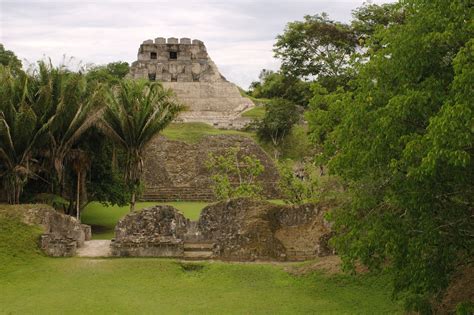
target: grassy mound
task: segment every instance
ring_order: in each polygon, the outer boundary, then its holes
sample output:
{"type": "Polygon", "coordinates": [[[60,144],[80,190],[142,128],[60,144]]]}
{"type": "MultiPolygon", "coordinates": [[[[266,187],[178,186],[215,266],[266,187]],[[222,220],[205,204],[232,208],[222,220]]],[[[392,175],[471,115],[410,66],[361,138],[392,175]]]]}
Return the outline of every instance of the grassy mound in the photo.
{"type": "Polygon", "coordinates": [[[42,232],[40,227],[28,225],[21,221],[21,212],[25,210],[22,206],[12,207],[14,206],[0,205],[0,273],[3,272],[10,271],[18,266],[27,264],[31,261],[43,257],[39,248],[38,249],[39,239],[42,232]]]}

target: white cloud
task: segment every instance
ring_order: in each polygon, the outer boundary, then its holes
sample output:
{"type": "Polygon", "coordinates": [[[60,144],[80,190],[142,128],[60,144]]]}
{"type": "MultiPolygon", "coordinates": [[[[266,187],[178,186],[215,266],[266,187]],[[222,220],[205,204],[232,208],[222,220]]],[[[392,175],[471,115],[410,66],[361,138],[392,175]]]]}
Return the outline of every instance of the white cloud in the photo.
{"type": "MultiPolygon", "coordinates": [[[[12,50],[21,58],[33,62],[46,56],[51,57],[54,62],[59,63],[65,56],[73,56],[82,62],[99,64],[120,60],[131,62],[135,61],[138,48],[143,40],[158,37],[188,37],[202,39],[207,46],[210,55],[226,78],[246,88],[252,80],[256,79],[261,69],[277,69],[279,65],[278,60],[273,59],[272,45],[277,34],[281,33],[288,22],[300,19],[305,15],[326,12],[335,20],[350,21],[351,11],[362,4],[364,0],[297,0],[293,1],[273,0],[253,1],[249,0],[161,1],[148,0],[132,1],[114,0],[92,1],[64,0],[60,1],[34,0],[0,0],[0,41],[7,49],[12,50]]],[[[380,0],[374,2],[379,3],[388,1],[380,0]]]]}

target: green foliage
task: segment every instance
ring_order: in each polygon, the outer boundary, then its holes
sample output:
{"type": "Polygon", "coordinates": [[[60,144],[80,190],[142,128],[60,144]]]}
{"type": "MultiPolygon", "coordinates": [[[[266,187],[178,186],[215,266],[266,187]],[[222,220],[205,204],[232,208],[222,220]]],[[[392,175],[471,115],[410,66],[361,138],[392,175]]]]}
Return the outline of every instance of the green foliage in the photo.
{"type": "Polygon", "coordinates": [[[52,121],[42,121],[41,113],[34,110],[34,102],[35,90],[32,89],[27,76],[23,75],[14,75],[8,67],[0,66],[0,162],[0,173],[2,182],[2,186],[6,189],[8,198],[10,203],[19,203],[22,190],[28,179],[34,176],[33,159],[33,152],[39,141],[45,134],[52,121]]]}
{"type": "Polygon", "coordinates": [[[48,162],[55,175],[51,180],[58,185],[53,191],[58,194],[63,194],[65,189],[65,181],[66,171],[65,167],[66,159],[82,136],[99,120],[103,113],[105,104],[105,87],[95,82],[88,82],[83,74],[71,72],[64,66],[55,67],[50,63],[40,61],[38,65],[38,70],[34,78],[34,85],[35,95],[34,108],[43,123],[49,123],[47,130],[47,137],[44,142],[48,149],[48,162]]]}
{"type": "Polygon", "coordinates": [[[293,163],[290,159],[279,163],[280,178],[279,185],[280,191],[282,192],[284,201],[291,204],[318,203],[323,203],[327,205],[335,206],[342,203],[345,199],[345,193],[341,182],[338,177],[327,175],[323,175],[322,168],[317,168],[313,163],[293,163]]]}
{"type": "Polygon", "coordinates": [[[318,178],[316,174],[316,169],[310,164],[306,164],[302,169],[295,171],[294,166],[290,161],[280,162],[279,167],[280,178],[279,185],[280,191],[282,192],[284,201],[291,204],[303,204],[309,202],[319,202],[318,197],[315,190],[318,185],[318,178]]]}
{"type": "Polygon", "coordinates": [[[280,72],[275,72],[263,69],[260,74],[258,82],[252,82],[250,86],[250,95],[255,98],[260,99],[282,98],[291,101],[296,104],[301,106],[306,107],[311,96],[310,83],[303,81],[298,78],[290,76],[280,72]]]}
{"type": "Polygon", "coordinates": [[[314,156],[314,147],[309,139],[308,135],[307,126],[302,124],[295,124],[288,135],[282,140],[279,146],[280,155],[280,159],[290,159],[294,161],[303,161],[314,156]]]}
{"type": "Polygon", "coordinates": [[[270,142],[274,147],[276,159],[278,156],[278,147],[282,141],[291,131],[294,124],[298,122],[300,115],[297,106],[293,103],[284,99],[273,99],[266,107],[265,116],[261,120],[256,122],[257,136],[260,141],[265,142],[270,142]]]}
{"type": "Polygon", "coordinates": [[[239,147],[235,148],[228,148],[225,153],[221,155],[210,153],[206,165],[212,174],[213,188],[215,196],[219,200],[223,200],[240,197],[246,197],[261,198],[261,194],[263,190],[262,184],[258,180],[258,176],[264,171],[264,167],[261,163],[259,159],[254,156],[243,155],[239,147]]]}
{"type": "Polygon", "coordinates": [[[69,202],[65,199],[60,196],[54,194],[48,193],[39,193],[41,194],[37,194],[34,198],[34,202],[41,203],[49,205],[56,209],[63,209],[67,206],[69,202]]]}
{"type": "Polygon", "coordinates": [[[358,38],[358,44],[361,46],[367,46],[369,49],[380,48],[380,43],[377,42],[377,38],[373,38],[376,31],[390,26],[396,24],[403,24],[405,17],[403,7],[397,3],[386,3],[379,5],[368,2],[352,11],[353,19],[351,22],[351,26],[358,38]]]}
{"type": "Polygon", "coordinates": [[[384,27],[377,27],[368,48],[369,61],[359,66],[358,75],[350,84],[351,92],[337,91],[331,94],[314,85],[315,96],[311,102],[311,112],[307,115],[313,140],[324,147],[323,161],[328,161],[330,170],[343,178],[350,187],[351,199],[343,206],[333,212],[334,228],[339,232],[334,244],[347,267],[353,267],[355,262],[359,261],[375,270],[387,268],[393,276],[395,293],[404,298],[408,307],[424,312],[429,312],[427,301],[446,287],[454,270],[464,262],[472,260],[474,240],[470,231],[474,230],[472,215],[474,171],[473,154],[473,85],[474,51],[472,19],[472,7],[465,1],[434,1],[410,0],[402,2],[398,12],[403,12],[403,23],[389,23],[384,27]]]}
{"type": "Polygon", "coordinates": [[[283,34],[277,36],[277,41],[274,46],[275,57],[281,59],[282,63],[281,68],[283,72],[289,74],[290,76],[304,78],[315,77],[325,82],[325,86],[333,88],[345,83],[348,77],[347,71],[350,65],[350,57],[355,51],[357,44],[357,38],[349,25],[330,20],[324,12],[322,15],[305,16],[303,21],[289,22],[283,34]]]}
{"type": "Polygon", "coordinates": [[[14,52],[5,49],[4,45],[0,43],[0,65],[2,65],[9,68],[10,69],[12,73],[16,75],[21,73],[22,71],[22,64],[21,62],[15,54],[14,52]]]}
{"type": "Polygon", "coordinates": [[[166,90],[158,83],[145,81],[123,80],[117,88],[110,91],[107,104],[107,109],[101,120],[100,125],[101,130],[107,135],[117,144],[122,147],[126,154],[125,163],[125,173],[124,177],[132,192],[131,211],[134,207],[136,194],[139,193],[141,176],[143,172],[143,156],[145,147],[149,141],[173,121],[184,107],[176,103],[170,90],[166,90]]]}
{"type": "Polygon", "coordinates": [[[466,301],[468,302],[463,302],[458,304],[456,307],[456,315],[469,315],[474,313],[474,302],[472,301],[466,301]]]}
{"type": "Polygon", "coordinates": [[[123,172],[120,171],[125,163],[125,155],[123,151],[120,147],[116,147],[112,141],[97,130],[97,128],[91,128],[84,136],[78,145],[81,149],[85,151],[90,158],[90,165],[89,167],[86,186],[88,198],[92,200],[107,204],[118,205],[123,206],[129,203],[131,196],[130,189],[125,181],[123,172]]]}
{"type": "Polygon", "coordinates": [[[330,157],[334,155],[336,149],[331,138],[335,127],[339,125],[345,113],[347,106],[351,101],[352,93],[339,88],[331,93],[317,82],[316,82],[312,84],[311,88],[313,92],[313,96],[310,102],[309,111],[305,112],[305,117],[308,122],[309,130],[309,138],[320,150],[320,152],[316,158],[316,162],[321,165],[323,165],[327,163],[330,157]],[[324,143],[324,146],[320,145],[324,143]]]}
{"type": "Polygon", "coordinates": [[[117,62],[113,62],[106,65],[94,66],[90,68],[87,72],[86,76],[89,81],[96,81],[104,83],[111,85],[115,85],[119,84],[122,79],[129,73],[129,64],[126,62],[119,61],[117,62]]]}

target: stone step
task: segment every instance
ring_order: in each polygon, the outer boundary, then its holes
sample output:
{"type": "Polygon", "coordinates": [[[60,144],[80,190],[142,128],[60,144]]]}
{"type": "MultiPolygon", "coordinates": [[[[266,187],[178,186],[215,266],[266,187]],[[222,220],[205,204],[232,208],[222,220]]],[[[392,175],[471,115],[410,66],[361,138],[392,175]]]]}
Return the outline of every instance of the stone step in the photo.
{"type": "Polygon", "coordinates": [[[214,196],[210,197],[211,196],[185,196],[187,195],[171,196],[162,195],[160,196],[151,196],[145,195],[140,198],[140,199],[144,201],[155,201],[160,202],[181,201],[211,201],[215,200],[214,196]]]}
{"type": "Polygon", "coordinates": [[[193,260],[208,259],[212,258],[213,254],[213,252],[211,251],[184,251],[183,257],[184,259],[193,260]]]}
{"type": "Polygon", "coordinates": [[[143,193],[152,195],[161,194],[165,194],[163,193],[170,194],[183,194],[202,195],[213,195],[213,193],[212,192],[202,191],[203,192],[197,191],[178,191],[172,190],[174,191],[146,191],[143,193]]]}
{"type": "Polygon", "coordinates": [[[212,249],[214,245],[213,243],[184,243],[183,245],[185,253],[187,251],[212,251],[212,249]]]}

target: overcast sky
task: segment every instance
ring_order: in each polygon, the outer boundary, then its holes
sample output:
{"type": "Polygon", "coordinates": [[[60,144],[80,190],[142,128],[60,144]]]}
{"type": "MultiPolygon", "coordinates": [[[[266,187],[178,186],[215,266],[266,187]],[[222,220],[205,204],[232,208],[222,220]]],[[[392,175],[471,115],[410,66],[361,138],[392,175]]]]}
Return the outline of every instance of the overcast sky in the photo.
{"type": "MultiPolygon", "coordinates": [[[[24,61],[33,62],[47,56],[52,58],[55,63],[59,63],[65,55],[86,63],[102,64],[120,60],[131,63],[135,60],[139,46],[144,40],[159,37],[187,37],[204,41],[210,55],[226,78],[245,88],[257,78],[261,69],[278,69],[279,61],[273,58],[272,47],[276,36],[281,33],[288,22],[302,19],[303,15],[327,12],[332,19],[348,22],[351,18],[351,11],[362,4],[365,0],[265,0],[261,1],[253,0],[154,1],[110,0],[95,1],[83,0],[58,0],[54,1],[36,0],[0,0],[0,41],[7,49],[12,50],[24,61]]],[[[383,3],[389,0],[373,0],[372,3],[383,3]]]]}

